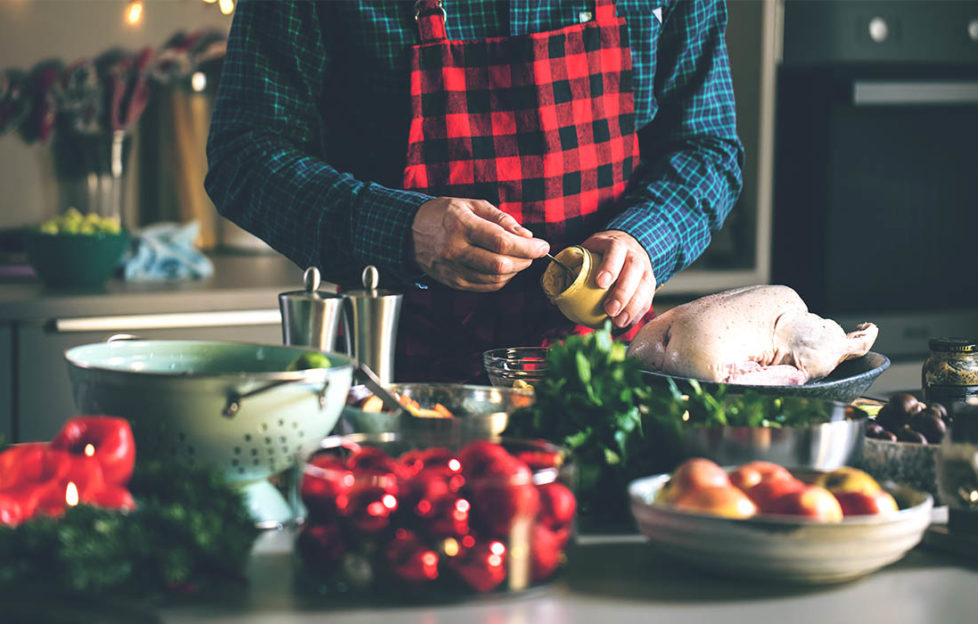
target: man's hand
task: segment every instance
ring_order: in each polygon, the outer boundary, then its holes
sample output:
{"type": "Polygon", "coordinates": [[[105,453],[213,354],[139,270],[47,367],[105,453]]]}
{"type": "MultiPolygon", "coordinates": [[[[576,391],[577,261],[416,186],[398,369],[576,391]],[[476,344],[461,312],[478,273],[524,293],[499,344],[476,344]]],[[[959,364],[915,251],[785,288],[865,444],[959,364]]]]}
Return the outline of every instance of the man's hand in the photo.
{"type": "Polygon", "coordinates": [[[649,255],[636,239],[622,231],[612,230],[595,233],[582,243],[583,247],[603,255],[603,259],[598,269],[596,280],[598,286],[604,288],[614,284],[606,298],[604,306],[614,325],[622,329],[640,319],[651,308],[656,286],[656,282],[649,255]]]}
{"type": "Polygon", "coordinates": [[[422,204],[415,217],[412,228],[415,259],[424,272],[438,281],[452,288],[477,292],[489,292],[499,290],[519,272],[530,266],[532,260],[544,256],[549,250],[549,243],[535,238],[512,217],[485,201],[459,198],[439,197],[422,204]]]}

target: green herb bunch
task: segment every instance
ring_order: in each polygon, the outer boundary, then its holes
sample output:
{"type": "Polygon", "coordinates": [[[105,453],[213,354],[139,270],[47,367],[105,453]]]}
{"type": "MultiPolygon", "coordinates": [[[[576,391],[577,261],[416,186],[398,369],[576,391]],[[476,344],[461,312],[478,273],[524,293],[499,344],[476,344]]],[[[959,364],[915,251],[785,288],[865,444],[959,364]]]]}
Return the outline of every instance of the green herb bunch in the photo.
{"type": "Polygon", "coordinates": [[[771,427],[804,426],[819,422],[826,422],[832,417],[832,405],[823,401],[800,397],[786,397],[762,394],[751,390],[741,393],[732,393],[726,385],[721,384],[711,391],[707,391],[695,380],[687,380],[688,389],[686,393],[682,392],[673,380],[668,379],[668,392],[656,392],[650,395],[647,410],[654,422],[676,439],[680,437],[682,428],[693,426],[771,427]]]}
{"type": "Polygon", "coordinates": [[[94,595],[117,590],[127,595],[145,595],[169,591],[192,592],[223,581],[241,580],[244,566],[258,533],[238,490],[232,489],[217,472],[170,462],[153,461],[137,465],[129,486],[138,508],[130,513],[84,505],[68,508],[62,518],[38,517],[12,528],[0,526],[0,591],[13,593],[22,588],[46,587],[57,593],[94,595]]]}
{"type": "Polygon", "coordinates": [[[619,507],[624,505],[623,487],[629,475],[640,474],[648,457],[645,451],[641,406],[650,398],[650,391],[644,381],[638,360],[626,357],[626,345],[613,339],[608,322],[603,328],[587,335],[573,335],[548,349],[546,375],[533,387],[536,397],[533,405],[518,410],[511,416],[505,435],[517,437],[542,437],[566,446],[572,452],[578,473],[578,496],[583,509],[601,510],[609,503],[619,507]]]}

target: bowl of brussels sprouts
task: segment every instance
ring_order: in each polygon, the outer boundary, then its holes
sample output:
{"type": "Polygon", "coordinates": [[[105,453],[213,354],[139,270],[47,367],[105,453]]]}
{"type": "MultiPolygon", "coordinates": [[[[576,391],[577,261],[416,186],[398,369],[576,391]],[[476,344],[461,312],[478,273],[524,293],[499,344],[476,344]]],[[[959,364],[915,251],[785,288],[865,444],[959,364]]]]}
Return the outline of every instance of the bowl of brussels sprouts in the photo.
{"type": "Polygon", "coordinates": [[[83,215],[72,207],[64,213],[35,226],[27,228],[24,239],[24,247],[29,261],[44,284],[52,288],[92,289],[102,287],[119,266],[130,240],[129,233],[121,227],[118,219],[102,217],[93,213],[83,215]]]}

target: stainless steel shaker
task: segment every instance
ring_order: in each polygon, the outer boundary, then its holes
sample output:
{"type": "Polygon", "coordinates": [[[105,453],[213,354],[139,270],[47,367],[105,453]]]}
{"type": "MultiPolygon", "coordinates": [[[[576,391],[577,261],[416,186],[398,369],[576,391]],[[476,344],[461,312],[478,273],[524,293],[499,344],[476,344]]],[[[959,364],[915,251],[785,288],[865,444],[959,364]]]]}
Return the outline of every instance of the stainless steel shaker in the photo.
{"type": "Polygon", "coordinates": [[[389,290],[378,289],[379,275],[375,266],[367,266],[362,273],[363,290],[344,291],[343,296],[347,334],[351,341],[351,353],[353,357],[373,371],[383,384],[391,383],[394,378],[394,357],[399,317],[403,295],[389,290]]]}
{"type": "MultiPolygon", "coordinates": [[[[279,303],[282,316],[283,342],[287,345],[310,346],[325,352],[335,352],[338,328],[343,312],[343,297],[335,293],[319,291],[321,275],[316,267],[309,267],[303,275],[305,290],[285,292],[279,295],[279,303]]],[[[344,353],[350,353],[348,340],[344,353]]]]}

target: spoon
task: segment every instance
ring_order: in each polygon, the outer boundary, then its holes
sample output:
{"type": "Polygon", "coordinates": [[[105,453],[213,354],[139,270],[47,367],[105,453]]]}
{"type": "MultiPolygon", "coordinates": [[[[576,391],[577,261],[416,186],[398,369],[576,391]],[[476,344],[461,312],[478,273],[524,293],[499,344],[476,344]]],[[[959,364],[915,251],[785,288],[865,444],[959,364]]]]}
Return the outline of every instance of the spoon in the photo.
{"type": "Polygon", "coordinates": [[[574,272],[571,268],[567,266],[558,260],[553,256],[551,254],[547,253],[545,257],[565,270],[569,275],[573,276],[574,272]]]}

